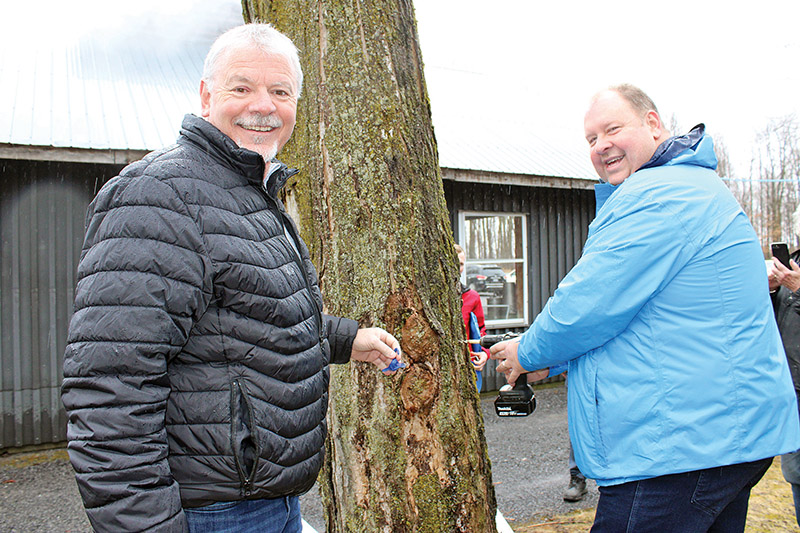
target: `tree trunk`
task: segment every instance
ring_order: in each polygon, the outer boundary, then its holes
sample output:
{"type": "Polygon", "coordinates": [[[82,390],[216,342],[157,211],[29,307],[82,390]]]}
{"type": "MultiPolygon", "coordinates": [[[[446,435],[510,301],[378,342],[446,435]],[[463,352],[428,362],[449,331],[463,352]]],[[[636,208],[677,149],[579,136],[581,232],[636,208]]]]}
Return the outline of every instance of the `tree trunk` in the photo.
{"type": "Polygon", "coordinates": [[[302,172],[287,187],[287,205],[292,207],[319,271],[329,314],[356,318],[362,326],[380,325],[399,338],[408,368],[391,378],[359,362],[332,368],[326,466],[319,478],[329,531],[414,532],[495,531],[496,504],[474,375],[462,343],[464,328],[460,310],[457,261],[442,186],[413,8],[410,1],[396,0],[261,0],[243,1],[246,19],[268,21],[292,38],[300,51],[305,77],[294,136],[279,157],[302,172]]]}

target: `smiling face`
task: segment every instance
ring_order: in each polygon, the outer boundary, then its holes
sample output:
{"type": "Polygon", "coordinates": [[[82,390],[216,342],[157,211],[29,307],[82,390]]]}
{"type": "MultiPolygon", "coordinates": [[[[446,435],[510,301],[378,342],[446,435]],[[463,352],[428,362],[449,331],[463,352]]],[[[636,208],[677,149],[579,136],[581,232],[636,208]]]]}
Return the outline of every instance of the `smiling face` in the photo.
{"type": "Polygon", "coordinates": [[[651,158],[659,144],[663,142],[666,131],[662,126],[658,112],[651,110],[643,115],[635,111],[628,101],[615,91],[604,91],[596,96],[585,116],[584,124],[586,138],[591,148],[591,160],[600,178],[614,185],[618,185],[647,162],[651,158]]]}
{"type": "Polygon", "coordinates": [[[202,116],[240,146],[257,152],[268,161],[274,157],[290,138],[296,121],[297,97],[298,89],[294,73],[288,61],[282,55],[266,54],[254,47],[231,49],[220,60],[221,64],[211,84],[201,81],[200,91],[201,95],[202,116]]]}

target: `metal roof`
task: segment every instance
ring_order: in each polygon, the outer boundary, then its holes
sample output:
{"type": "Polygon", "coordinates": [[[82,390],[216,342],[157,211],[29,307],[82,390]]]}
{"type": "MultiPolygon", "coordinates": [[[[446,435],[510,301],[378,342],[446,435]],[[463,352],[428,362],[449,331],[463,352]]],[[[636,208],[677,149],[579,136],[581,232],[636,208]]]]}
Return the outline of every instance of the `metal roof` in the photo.
{"type": "Polygon", "coordinates": [[[0,83],[0,101],[14,103],[0,115],[0,141],[14,144],[101,149],[148,149],[173,142],[184,109],[194,109],[197,87],[190,80],[199,80],[198,61],[202,63],[201,43],[187,43],[180,54],[155,54],[143,46],[129,46],[115,47],[96,39],[82,39],[72,46],[19,53],[3,46],[3,79],[15,79],[15,83],[0,83]]]}
{"type": "Polygon", "coordinates": [[[546,140],[536,134],[530,124],[499,119],[491,124],[476,128],[473,121],[458,117],[439,118],[434,114],[434,129],[437,140],[441,168],[486,171],[511,174],[526,174],[544,176],[579,178],[597,182],[598,178],[590,162],[588,150],[582,143],[546,140]],[[477,128],[480,136],[476,136],[477,128]]]}
{"type": "Polygon", "coordinates": [[[151,1],[150,8],[126,13],[123,21],[116,16],[124,13],[109,13],[107,21],[75,27],[68,24],[59,29],[57,21],[41,25],[41,19],[6,16],[6,23],[24,26],[26,31],[14,31],[13,27],[0,28],[0,47],[0,119],[0,142],[12,145],[109,150],[152,150],[173,143],[185,112],[199,112],[199,83],[204,57],[215,37],[228,28],[242,23],[241,7],[236,1],[222,3],[204,0],[183,9],[157,8],[151,1]]]}
{"type": "MultiPolygon", "coordinates": [[[[204,56],[216,36],[243,21],[238,0],[205,0],[186,3],[188,11],[146,3],[123,20],[100,26],[85,26],[38,36],[36,32],[47,31],[47,27],[6,16],[7,27],[0,29],[0,158],[14,148],[29,147],[115,151],[150,151],[174,142],[184,113],[199,111],[199,84],[204,56]],[[13,24],[28,31],[13,31],[13,24]]],[[[585,148],[578,150],[570,143],[550,142],[537,135],[536,124],[497,119],[476,129],[475,120],[460,115],[472,96],[462,90],[452,91],[454,73],[426,66],[426,78],[446,81],[428,83],[441,168],[597,180],[585,148]]]]}

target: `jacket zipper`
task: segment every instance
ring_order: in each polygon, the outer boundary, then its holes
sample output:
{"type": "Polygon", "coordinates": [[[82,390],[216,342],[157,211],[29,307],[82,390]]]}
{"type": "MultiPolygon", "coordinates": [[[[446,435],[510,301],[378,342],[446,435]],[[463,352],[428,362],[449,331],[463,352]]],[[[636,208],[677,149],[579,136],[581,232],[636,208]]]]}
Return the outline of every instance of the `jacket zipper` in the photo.
{"type": "Polygon", "coordinates": [[[297,251],[293,251],[294,260],[302,272],[306,286],[306,288],[315,310],[315,318],[318,329],[320,342],[324,341],[324,336],[322,316],[321,310],[314,296],[309,279],[308,273],[305,269],[301,258],[299,255],[299,242],[298,237],[293,230],[291,224],[287,225],[283,213],[280,213],[282,227],[285,233],[289,233],[294,240],[294,246],[297,247],[297,251]]]}
{"type": "Polygon", "coordinates": [[[277,217],[280,222],[282,231],[285,235],[289,235],[294,242],[289,242],[294,263],[296,264],[302,273],[308,294],[314,308],[315,321],[318,329],[318,335],[320,343],[324,342],[325,336],[322,317],[322,311],[314,296],[309,279],[308,273],[304,266],[301,258],[299,252],[300,241],[291,224],[287,224],[285,215],[278,206],[277,200],[273,199],[269,193],[263,187],[259,189],[267,197],[270,208],[277,217]]]}
{"type": "MultiPolygon", "coordinates": [[[[238,455],[244,451],[240,450],[238,453],[234,453],[234,458],[240,472],[242,479],[242,489],[245,497],[249,497],[253,492],[253,477],[252,475],[257,467],[260,450],[257,449],[251,473],[246,471],[246,465],[242,464],[242,460],[238,455]]],[[[247,401],[245,390],[238,379],[234,379],[232,383],[238,393],[243,399],[245,405],[249,412],[248,415],[252,425],[253,415],[249,401],[247,401]]],[[[236,402],[237,398],[232,398],[232,402],[236,402]]]]}

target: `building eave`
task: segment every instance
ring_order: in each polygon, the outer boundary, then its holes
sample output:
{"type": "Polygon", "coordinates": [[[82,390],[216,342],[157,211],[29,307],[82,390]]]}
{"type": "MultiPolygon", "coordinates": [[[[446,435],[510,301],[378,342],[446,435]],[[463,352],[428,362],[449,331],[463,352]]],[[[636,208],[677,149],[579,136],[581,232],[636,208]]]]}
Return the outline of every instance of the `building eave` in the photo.
{"type": "Polygon", "coordinates": [[[595,185],[599,181],[580,178],[572,178],[503,173],[473,170],[442,168],[442,179],[463,183],[477,183],[551,188],[593,190],[595,185]]]}
{"type": "Polygon", "coordinates": [[[26,160],[37,161],[49,161],[87,163],[124,165],[140,159],[149,152],[145,150],[97,149],[65,148],[58,147],[23,145],[0,143],[0,159],[26,160]]]}

